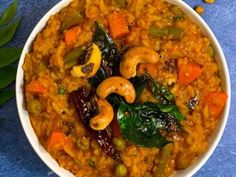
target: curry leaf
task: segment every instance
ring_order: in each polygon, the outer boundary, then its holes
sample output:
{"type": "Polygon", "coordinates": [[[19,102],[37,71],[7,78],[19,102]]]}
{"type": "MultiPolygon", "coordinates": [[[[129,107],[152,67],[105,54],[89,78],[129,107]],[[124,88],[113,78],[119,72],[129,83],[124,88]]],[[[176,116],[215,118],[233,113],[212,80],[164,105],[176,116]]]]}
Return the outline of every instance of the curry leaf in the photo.
{"type": "Polygon", "coordinates": [[[11,66],[6,66],[8,67],[1,68],[0,71],[0,89],[5,87],[12,83],[15,80],[16,76],[16,68],[15,68],[11,66]]]}
{"type": "Polygon", "coordinates": [[[15,33],[17,28],[19,25],[21,21],[21,19],[18,19],[18,20],[14,22],[7,26],[0,29],[0,46],[1,46],[7,43],[11,40],[15,33]]]}
{"type": "Polygon", "coordinates": [[[12,63],[17,60],[20,56],[22,49],[23,48],[0,48],[0,68],[4,67],[12,63]]]}
{"type": "Polygon", "coordinates": [[[8,101],[15,96],[15,92],[13,91],[0,91],[0,107],[2,105],[8,101]]]}
{"type": "Polygon", "coordinates": [[[143,75],[141,76],[137,76],[130,79],[130,80],[134,87],[136,92],[136,100],[140,99],[139,98],[142,94],[147,85],[148,77],[147,75],[143,75]]]}
{"type": "Polygon", "coordinates": [[[8,23],[13,19],[16,14],[17,4],[18,6],[18,0],[15,0],[5,11],[0,18],[0,26],[2,26],[8,23]]]}
{"type": "Polygon", "coordinates": [[[161,129],[166,127],[166,125],[169,129],[171,126],[176,125],[172,122],[167,122],[168,113],[164,114],[158,111],[157,110],[155,105],[153,109],[153,107],[152,103],[138,104],[134,105],[130,105],[122,103],[119,107],[117,114],[117,117],[118,121],[121,131],[123,137],[136,144],[141,146],[148,147],[156,147],[161,148],[165,146],[167,144],[171,142],[161,135],[160,130],[161,129]],[[169,127],[170,123],[172,125],[169,127]]]}

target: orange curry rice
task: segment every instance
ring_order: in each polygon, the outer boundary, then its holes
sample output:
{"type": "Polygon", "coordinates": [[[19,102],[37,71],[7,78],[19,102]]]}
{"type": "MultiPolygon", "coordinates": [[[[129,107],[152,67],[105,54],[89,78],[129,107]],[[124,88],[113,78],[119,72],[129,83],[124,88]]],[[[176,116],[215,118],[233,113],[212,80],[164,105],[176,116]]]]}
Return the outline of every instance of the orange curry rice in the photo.
{"type": "Polygon", "coordinates": [[[30,119],[35,132],[43,146],[60,165],[78,177],[152,177],[169,177],[177,170],[185,169],[197,159],[207,148],[208,144],[207,140],[216,126],[227,99],[227,95],[222,90],[218,67],[214,59],[214,49],[210,41],[201,31],[178,7],[160,0],[75,0],[58,13],[50,17],[44,29],[37,36],[32,46],[32,50],[26,55],[23,67],[25,80],[24,84],[26,104],[30,119]]]}

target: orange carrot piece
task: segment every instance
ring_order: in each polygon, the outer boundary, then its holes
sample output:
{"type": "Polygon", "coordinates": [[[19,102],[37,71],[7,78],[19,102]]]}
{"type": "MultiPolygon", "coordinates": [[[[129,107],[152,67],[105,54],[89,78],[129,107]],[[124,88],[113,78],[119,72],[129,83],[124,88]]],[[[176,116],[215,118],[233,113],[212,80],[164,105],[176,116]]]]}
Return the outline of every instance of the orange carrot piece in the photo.
{"type": "Polygon", "coordinates": [[[146,63],[141,63],[143,64],[139,64],[138,67],[137,71],[139,74],[143,74],[147,73],[151,75],[152,77],[156,77],[158,74],[158,69],[156,64],[146,63]]]}
{"type": "Polygon", "coordinates": [[[78,26],[74,26],[76,27],[73,27],[66,31],[64,37],[66,45],[70,47],[73,46],[73,45],[76,41],[77,38],[81,32],[81,28],[78,26]]]}
{"type": "Polygon", "coordinates": [[[111,36],[115,39],[120,38],[124,36],[129,33],[128,25],[127,24],[125,18],[122,13],[118,12],[114,11],[116,12],[114,12],[110,15],[108,16],[109,30],[111,36]]]}
{"type": "Polygon", "coordinates": [[[201,76],[202,72],[202,71],[199,65],[195,64],[187,64],[185,65],[180,65],[178,69],[179,69],[178,76],[179,83],[184,84],[188,84],[195,80],[196,79],[201,76]]]}
{"type": "Polygon", "coordinates": [[[52,132],[51,136],[49,138],[47,143],[47,147],[49,150],[58,149],[63,149],[63,146],[66,144],[67,138],[64,133],[60,132],[52,132]]]}
{"type": "Polygon", "coordinates": [[[43,94],[47,92],[47,89],[38,81],[36,80],[34,80],[30,82],[26,87],[26,91],[33,94],[43,94]]]}
{"type": "Polygon", "coordinates": [[[210,93],[203,99],[204,103],[204,105],[207,105],[209,110],[209,113],[213,116],[218,117],[223,110],[226,103],[228,97],[226,93],[222,92],[212,92],[210,93]]]}

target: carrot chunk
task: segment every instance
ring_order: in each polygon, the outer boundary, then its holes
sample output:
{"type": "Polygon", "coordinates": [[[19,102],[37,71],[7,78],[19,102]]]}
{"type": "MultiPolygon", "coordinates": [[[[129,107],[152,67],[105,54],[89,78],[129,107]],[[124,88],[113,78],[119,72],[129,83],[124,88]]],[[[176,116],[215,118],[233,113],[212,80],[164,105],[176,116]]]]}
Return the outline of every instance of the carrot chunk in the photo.
{"type": "Polygon", "coordinates": [[[179,83],[183,84],[187,84],[186,85],[190,83],[196,79],[201,76],[202,72],[202,71],[199,65],[195,64],[187,64],[185,65],[180,65],[178,68],[178,77],[179,83]]]}
{"type": "Polygon", "coordinates": [[[36,80],[34,80],[30,82],[26,87],[26,91],[33,94],[43,94],[47,92],[47,89],[38,81],[36,80]]]}
{"type": "Polygon", "coordinates": [[[228,97],[226,93],[222,92],[213,92],[209,93],[204,99],[203,97],[204,105],[207,105],[209,110],[210,115],[217,117],[218,117],[223,110],[226,103],[228,97]]]}
{"type": "Polygon", "coordinates": [[[115,39],[120,38],[124,36],[129,33],[129,31],[128,26],[124,17],[122,13],[118,12],[114,11],[116,12],[114,12],[110,15],[108,16],[109,30],[111,36],[115,39]]]}
{"type": "Polygon", "coordinates": [[[52,132],[51,136],[49,138],[47,143],[47,147],[49,150],[58,149],[63,149],[63,146],[66,144],[67,138],[64,133],[60,132],[52,132]]]}
{"type": "Polygon", "coordinates": [[[77,38],[81,32],[81,28],[78,26],[76,26],[71,28],[65,32],[64,38],[66,45],[70,47],[73,46],[73,45],[76,41],[77,38]]]}

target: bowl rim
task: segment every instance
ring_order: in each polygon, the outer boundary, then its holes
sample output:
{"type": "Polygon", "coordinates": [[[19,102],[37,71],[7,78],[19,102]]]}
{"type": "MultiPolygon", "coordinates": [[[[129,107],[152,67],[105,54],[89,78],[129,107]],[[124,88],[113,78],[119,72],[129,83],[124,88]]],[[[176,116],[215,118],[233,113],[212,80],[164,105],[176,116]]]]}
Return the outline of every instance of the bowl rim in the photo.
{"type": "MultiPolygon", "coordinates": [[[[22,66],[24,62],[25,56],[31,49],[36,36],[45,26],[50,16],[58,12],[63,8],[69,4],[73,0],[62,0],[53,6],[40,20],[34,28],[27,40],[24,46],[19,62],[17,70],[16,83],[16,98],[17,108],[22,127],[28,140],[36,153],[45,164],[53,171],[59,176],[64,176],[71,177],[75,176],[71,172],[59,166],[55,159],[47,152],[39,142],[37,137],[33,129],[27,112],[25,109],[24,90],[23,86],[24,80],[24,72],[22,66]]],[[[218,123],[218,131],[214,130],[215,134],[213,139],[213,133],[211,136],[210,141],[211,143],[205,153],[204,153],[191,165],[186,169],[182,171],[176,172],[176,175],[187,177],[194,175],[206,162],[213,153],[217,146],[224,132],[229,115],[230,104],[231,100],[231,86],[229,72],[227,63],[222,49],[218,41],[210,28],[202,18],[188,5],[184,1],[170,0],[165,0],[165,1],[176,5],[182,9],[188,17],[190,17],[198,27],[200,27],[203,32],[207,37],[211,39],[215,49],[218,53],[218,65],[221,65],[221,71],[223,75],[224,79],[224,90],[228,95],[228,99],[223,112],[221,116],[221,119],[218,123]]]]}

